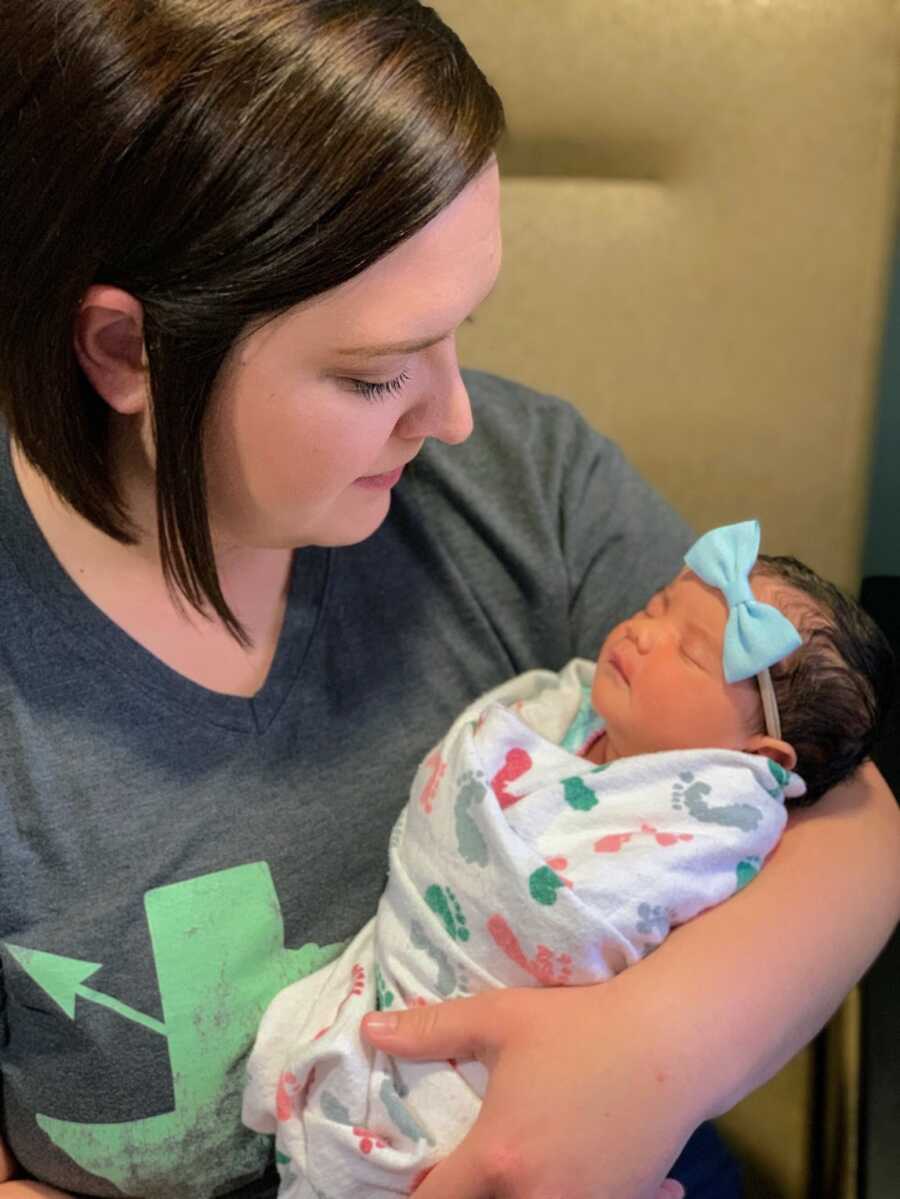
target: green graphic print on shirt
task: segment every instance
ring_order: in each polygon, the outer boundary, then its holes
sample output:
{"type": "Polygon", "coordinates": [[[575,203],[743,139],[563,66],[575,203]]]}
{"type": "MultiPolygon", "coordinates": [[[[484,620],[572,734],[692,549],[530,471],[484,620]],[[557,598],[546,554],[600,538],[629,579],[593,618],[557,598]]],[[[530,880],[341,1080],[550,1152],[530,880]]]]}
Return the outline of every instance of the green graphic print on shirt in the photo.
{"type": "Polygon", "coordinates": [[[109,1018],[135,1020],[166,1038],[175,1100],[174,1111],[124,1123],[78,1124],[37,1114],[37,1122],[56,1146],[87,1172],[113,1183],[123,1194],[152,1199],[171,1199],[173,1180],[182,1199],[215,1194],[258,1176],[272,1156],[271,1138],[255,1135],[239,1123],[245,1058],[263,1011],[279,989],[329,963],[344,947],[340,943],[322,947],[311,943],[294,950],[285,948],[281,910],[268,864],[256,862],[149,891],[145,903],[163,1012],[161,1023],[84,984],[102,966],[10,945],[8,951],[70,1018],[76,1018],[76,997],[111,1008],[109,1018]]]}

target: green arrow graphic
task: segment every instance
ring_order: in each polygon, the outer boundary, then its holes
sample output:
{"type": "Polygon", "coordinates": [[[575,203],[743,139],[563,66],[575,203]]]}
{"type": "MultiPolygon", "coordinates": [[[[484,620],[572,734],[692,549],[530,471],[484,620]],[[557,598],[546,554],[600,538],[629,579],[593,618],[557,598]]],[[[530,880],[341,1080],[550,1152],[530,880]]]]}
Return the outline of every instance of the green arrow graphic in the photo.
{"type": "Polygon", "coordinates": [[[83,985],[84,980],[101,968],[101,964],[78,960],[6,943],[11,954],[23,969],[71,1019],[75,1020],[76,996],[107,1007],[123,1017],[162,1035],[166,1035],[165,1026],[159,1021],[138,1011],[108,995],[83,985]]]}
{"type": "MultiPolygon", "coordinates": [[[[240,1120],[245,1058],[264,1009],[281,987],[328,964],[342,949],[342,944],[286,948],[280,905],[267,862],[256,862],[146,892],[145,905],[165,1023],[147,1025],[165,1036],[174,1095],[174,1111],[115,1123],[82,1124],[37,1114],[37,1122],[57,1147],[89,1173],[113,1183],[122,1194],[149,1199],[172,1199],[174,1179],[179,1199],[213,1195],[261,1175],[272,1155],[271,1138],[251,1133],[240,1120]]],[[[13,955],[71,1018],[79,993],[98,1003],[97,994],[83,983],[100,965],[17,948],[13,955]]],[[[104,996],[102,1002],[130,1019],[140,1016],[104,996]]]]}

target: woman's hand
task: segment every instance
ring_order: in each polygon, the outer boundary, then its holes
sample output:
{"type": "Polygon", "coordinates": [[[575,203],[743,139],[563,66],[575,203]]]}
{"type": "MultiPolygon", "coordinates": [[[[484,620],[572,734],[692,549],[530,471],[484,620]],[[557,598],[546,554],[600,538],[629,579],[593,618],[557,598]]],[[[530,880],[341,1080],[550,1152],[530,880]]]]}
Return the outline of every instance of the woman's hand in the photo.
{"type": "Polygon", "coordinates": [[[421,1059],[478,1059],[491,1075],[479,1118],[460,1146],[428,1174],[415,1193],[417,1199],[520,1199],[550,1195],[566,1199],[677,1199],[685,1193],[679,1183],[661,1181],[700,1118],[686,1101],[684,1082],[690,1082],[690,1071],[677,1078],[672,1069],[679,1056],[668,1043],[664,1024],[649,1037],[640,1013],[626,1010],[631,995],[616,992],[621,978],[601,986],[497,991],[398,1013],[397,1031],[375,1031],[385,1012],[366,1018],[362,1029],[372,1044],[396,1057],[421,1059]]]}

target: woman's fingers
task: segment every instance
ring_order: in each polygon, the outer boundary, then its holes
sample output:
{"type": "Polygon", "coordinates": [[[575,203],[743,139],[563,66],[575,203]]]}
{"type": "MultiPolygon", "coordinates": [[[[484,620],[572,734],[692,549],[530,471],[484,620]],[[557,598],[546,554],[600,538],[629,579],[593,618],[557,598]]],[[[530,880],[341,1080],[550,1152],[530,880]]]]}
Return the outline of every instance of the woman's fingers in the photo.
{"type": "Polygon", "coordinates": [[[372,1045],[396,1058],[478,1060],[487,1069],[490,1079],[478,1119],[462,1142],[424,1177],[415,1190],[415,1199],[533,1199],[538,1195],[559,1194],[571,1199],[684,1199],[683,1187],[673,1180],[659,1182],[687,1136],[681,1105],[674,1104],[678,1124],[671,1126],[673,1088],[660,1071],[658,1055],[645,1050],[637,1069],[632,1058],[623,1061],[619,1045],[633,1041],[633,1002],[622,1013],[621,1035],[610,1037],[609,1026],[616,1013],[614,982],[601,987],[510,989],[389,1013],[372,1013],[363,1020],[363,1033],[372,1045]]]}
{"type": "Polygon", "coordinates": [[[658,1199],[684,1199],[686,1193],[684,1187],[680,1183],[673,1179],[667,1179],[661,1185],[659,1192],[658,1199]]]}
{"type": "Polygon", "coordinates": [[[378,1012],[367,1014],[362,1023],[362,1031],[367,1040],[378,1049],[397,1057],[426,1060],[439,1060],[448,1058],[485,1060],[500,1037],[496,1010],[502,1002],[502,991],[474,997],[415,1007],[394,1013],[378,1012]]]}

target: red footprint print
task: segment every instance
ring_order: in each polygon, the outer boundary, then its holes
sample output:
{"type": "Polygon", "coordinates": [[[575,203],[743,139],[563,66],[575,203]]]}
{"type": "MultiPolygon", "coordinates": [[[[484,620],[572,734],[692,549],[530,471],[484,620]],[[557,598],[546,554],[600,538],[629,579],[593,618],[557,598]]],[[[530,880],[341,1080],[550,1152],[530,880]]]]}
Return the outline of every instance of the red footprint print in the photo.
{"type": "Polygon", "coordinates": [[[506,789],[507,785],[524,775],[532,766],[532,760],[526,750],[515,746],[506,753],[504,764],[491,780],[491,787],[500,805],[503,809],[516,803],[520,797],[510,794],[506,789]]]}
{"type": "Polygon", "coordinates": [[[363,1154],[369,1155],[373,1148],[384,1148],[389,1146],[389,1142],[380,1135],[361,1127],[352,1127],[353,1134],[359,1138],[359,1143],[358,1147],[363,1154]]]}
{"type": "Polygon", "coordinates": [[[564,857],[554,857],[545,859],[547,866],[557,874],[565,886],[569,888],[573,887],[573,882],[565,876],[562,872],[568,868],[568,860],[564,857]]]}
{"type": "Polygon", "coordinates": [[[595,852],[602,853],[617,853],[622,849],[623,845],[629,842],[633,834],[631,833],[625,833],[623,834],[609,834],[601,838],[595,842],[594,847],[595,852]]]}
{"type": "Polygon", "coordinates": [[[305,1084],[301,1085],[296,1076],[291,1072],[286,1072],[281,1075],[278,1082],[276,1092],[276,1117],[279,1122],[287,1122],[295,1112],[299,1118],[305,1108],[309,1093],[315,1078],[316,1071],[314,1066],[308,1074],[305,1084]]]}
{"type": "Polygon", "coordinates": [[[539,945],[533,960],[527,957],[513,931],[502,916],[496,914],[488,920],[487,928],[498,947],[513,961],[542,985],[554,986],[567,984],[571,976],[572,964],[570,954],[556,954],[547,946],[539,945]]]}
{"type": "Polygon", "coordinates": [[[337,1020],[344,1008],[351,998],[361,995],[364,991],[366,975],[364,967],[357,963],[352,966],[350,988],[338,1007],[332,1023],[319,1030],[312,1039],[317,1040],[327,1033],[337,1020]]]}
{"type": "Polygon", "coordinates": [[[294,1097],[299,1090],[299,1081],[293,1073],[285,1072],[280,1077],[277,1084],[275,1105],[276,1111],[276,1117],[279,1122],[284,1122],[290,1119],[294,1109],[293,1104],[294,1097]]]}
{"type": "Polygon", "coordinates": [[[426,814],[431,814],[434,796],[438,786],[446,770],[446,763],[440,757],[439,749],[435,748],[429,757],[425,759],[425,764],[432,772],[421,791],[419,795],[419,801],[426,814]]]}
{"type": "Polygon", "coordinates": [[[689,842],[693,840],[693,835],[689,834],[675,834],[667,832],[659,832],[652,826],[643,822],[640,830],[646,834],[654,836],[658,844],[663,847],[669,847],[679,842],[689,842]]]}

